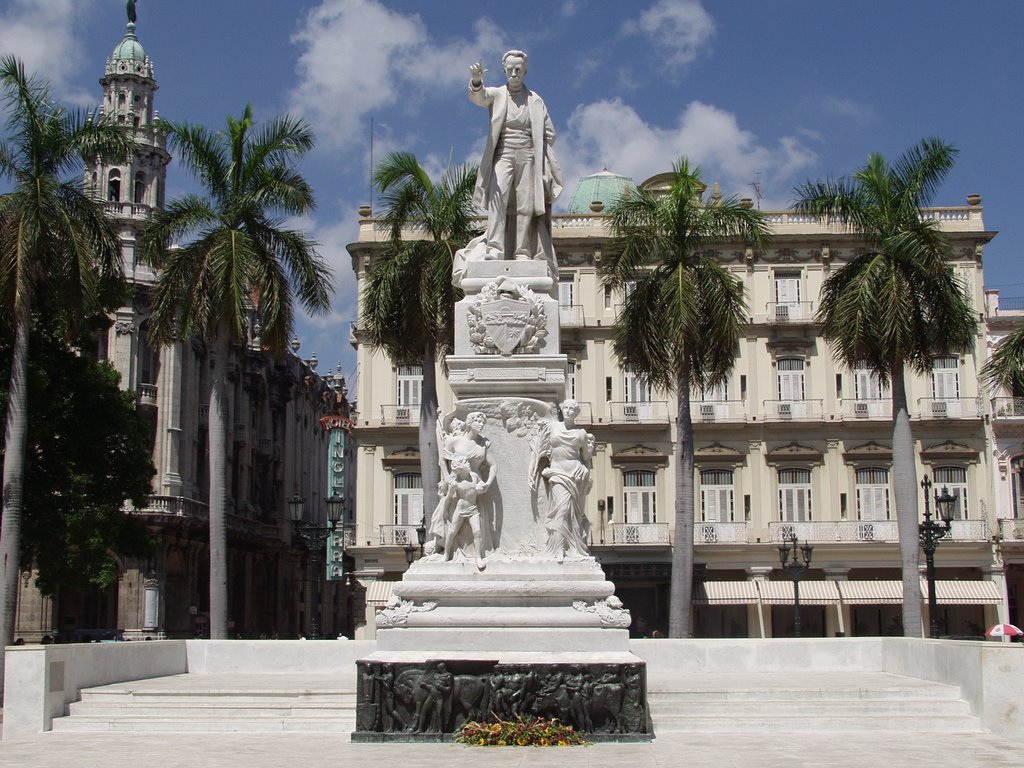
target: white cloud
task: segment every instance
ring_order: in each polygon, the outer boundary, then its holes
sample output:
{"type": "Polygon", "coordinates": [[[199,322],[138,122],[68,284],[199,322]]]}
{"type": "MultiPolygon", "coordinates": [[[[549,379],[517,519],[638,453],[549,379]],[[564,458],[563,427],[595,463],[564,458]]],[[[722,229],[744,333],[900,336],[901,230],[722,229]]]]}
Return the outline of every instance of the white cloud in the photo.
{"type": "Polygon", "coordinates": [[[298,83],[291,93],[291,109],[304,115],[313,125],[322,144],[336,148],[351,142],[353,133],[361,136],[369,115],[406,100],[413,104],[430,97],[431,92],[465,82],[468,78],[468,67],[485,52],[501,48],[502,34],[496,25],[486,19],[475,22],[473,39],[455,39],[444,42],[431,41],[420,15],[396,13],[377,0],[323,0],[320,5],[308,13],[291,41],[302,49],[297,64],[298,83]]]}
{"type": "Polygon", "coordinates": [[[95,101],[89,94],[68,84],[83,62],[83,48],[77,33],[82,26],[80,22],[91,10],[96,0],[9,0],[6,9],[0,12],[0,50],[5,55],[14,55],[23,62],[28,73],[38,76],[50,82],[54,95],[60,99],[84,105],[95,101]]]}
{"type": "Polygon", "coordinates": [[[561,7],[561,15],[565,18],[570,18],[576,15],[579,10],[579,4],[578,0],[564,0],[561,7]]]}
{"type": "Polygon", "coordinates": [[[703,48],[707,46],[715,31],[714,21],[698,0],[659,0],[640,14],[638,19],[628,21],[623,28],[624,33],[645,35],[652,40],[658,53],[665,57],[665,66],[670,69],[684,66],[695,60],[703,48]]]}
{"type": "Polygon", "coordinates": [[[683,155],[702,168],[706,182],[721,182],[723,193],[749,197],[751,182],[760,174],[767,197],[774,192],[780,197],[774,204],[783,205],[795,175],[816,160],[816,155],[797,136],[783,136],[772,146],[764,143],[753,133],[740,127],[736,116],[712,105],[695,101],[686,106],[673,125],[664,127],[649,124],[630,106],[618,99],[610,99],[579,106],[569,118],[568,128],[559,139],[559,157],[567,179],[576,179],[607,166],[609,170],[632,177],[638,183],[657,173],[669,171],[673,162],[683,155]]]}
{"type": "Polygon", "coordinates": [[[859,127],[863,127],[877,120],[877,114],[872,106],[851,99],[832,96],[826,96],[821,101],[821,110],[826,113],[847,121],[851,121],[859,127]]]}

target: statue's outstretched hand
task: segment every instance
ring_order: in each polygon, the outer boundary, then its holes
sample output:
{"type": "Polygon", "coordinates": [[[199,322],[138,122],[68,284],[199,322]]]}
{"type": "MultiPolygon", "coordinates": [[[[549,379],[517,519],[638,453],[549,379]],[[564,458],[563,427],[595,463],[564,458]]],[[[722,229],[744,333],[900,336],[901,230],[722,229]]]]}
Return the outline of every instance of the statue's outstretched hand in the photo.
{"type": "Polygon", "coordinates": [[[483,82],[483,78],[486,71],[483,66],[482,60],[481,60],[470,66],[471,79],[474,84],[483,82]]]}

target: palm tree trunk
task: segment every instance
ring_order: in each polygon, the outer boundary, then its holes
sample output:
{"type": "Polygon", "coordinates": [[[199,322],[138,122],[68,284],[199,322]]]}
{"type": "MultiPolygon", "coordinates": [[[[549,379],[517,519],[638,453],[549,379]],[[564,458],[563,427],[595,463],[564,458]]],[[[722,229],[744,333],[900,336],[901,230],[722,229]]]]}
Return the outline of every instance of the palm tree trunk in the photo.
{"type": "Polygon", "coordinates": [[[22,518],[24,466],[28,422],[27,373],[29,349],[30,314],[28,301],[23,301],[16,323],[6,415],[3,474],[3,507],[0,525],[0,566],[2,570],[0,581],[0,681],[0,695],[3,688],[4,654],[1,648],[13,642],[20,567],[20,534],[22,518]]]}
{"type": "Polygon", "coordinates": [[[437,442],[436,429],[439,409],[436,374],[436,354],[432,347],[422,358],[423,376],[421,398],[419,432],[419,442],[422,489],[422,502],[425,517],[437,506],[438,500],[437,486],[440,480],[439,449],[437,442]]]}
{"type": "Polygon", "coordinates": [[[227,329],[221,328],[217,332],[211,348],[212,360],[210,375],[211,381],[209,404],[209,527],[210,639],[226,639],[228,635],[228,567],[226,519],[228,500],[227,430],[229,420],[227,390],[227,376],[229,345],[227,329]]]}
{"type": "Polygon", "coordinates": [[[903,365],[901,361],[892,363],[892,392],[893,422],[892,445],[895,505],[901,558],[903,593],[902,615],[904,636],[921,637],[923,631],[919,563],[919,540],[916,460],[908,407],[903,365]]]}
{"type": "Polygon", "coordinates": [[[677,412],[677,436],[675,448],[676,475],[675,480],[675,523],[670,590],[670,611],[669,636],[673,638],[683,638],[692,636],[692,599],[694,556],[694,454],[693,429],[690,406],[690,367],[685,362],[676,384],[677,412]]]}

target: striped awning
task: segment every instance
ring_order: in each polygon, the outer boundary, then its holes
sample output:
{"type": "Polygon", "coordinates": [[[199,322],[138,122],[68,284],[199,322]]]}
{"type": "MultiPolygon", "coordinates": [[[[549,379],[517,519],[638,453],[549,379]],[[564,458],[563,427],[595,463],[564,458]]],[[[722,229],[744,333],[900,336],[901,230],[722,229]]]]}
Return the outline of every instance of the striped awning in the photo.
{"type": "MultiPolygon", "coordinates": [[[[840,602],[840,596],[834,581],[800,581],[800,599],[802,604],[815,605],[832,605],[840,602]]],[[[794,594],[793,581],[765,581],[755,582],[759,589],[762,603],[768,605],[791,605],[794,601],[794,594]]]]}
{"type": "Polygon", "coordinates": [[[365,600],[366,604],[381,607],[385,607],[391,599],[394,586],[400,582],[394,581],[364,580],[358,578],[358,582],[366,591],[366,595],[365,600]]]}
{"type": "MultiPolygon", "coordinates": [[[[936,580],[936,600],[938,604],[953,605],[973,605],[986,604],[997,605],[1003,602],[1003,596],[997,582],[984,580],[980,581],[936,580]]],[[[922,580],[921,588],[923,600],[928,600],[928,589],[926,580],[922,580]]]]}
{"type": "Polygon", "coordinates": [[[759,598],[755,582],[751,581],[708,581],[695,586],[693,603],[700,605],[733,605],[756,604],[759,598]]]}
{"type": "Polygon", "coordinates": [[[838,581],[837,585],[843,602],[847,604],[858,605],[901,604],[902,600],[902,582],[898,580],[872,580],[868,581],[838,581]]]}

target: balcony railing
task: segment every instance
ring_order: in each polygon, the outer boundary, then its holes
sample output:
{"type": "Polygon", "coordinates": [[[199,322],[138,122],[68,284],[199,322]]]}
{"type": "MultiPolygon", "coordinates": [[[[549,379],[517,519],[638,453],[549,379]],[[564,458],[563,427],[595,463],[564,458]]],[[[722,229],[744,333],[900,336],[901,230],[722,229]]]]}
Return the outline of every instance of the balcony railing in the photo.
{"type": "Polygon", "coordinates": [[[746,421],[745,404],[741,399],[732,401],[699,401],[691,403],[691,419],[696,423],[709,423],[742,422],[746,421]]]}
{"type": "Polygon", "coordinates": [[[1004,541],[1024,542],[1024,519],[999,519],[999,532],[1004,541]]]}
{"type": "Polygon", "coordinates": [[[669,535],[669,528],[667,523],[623,523],[612,525],[612,544],[633,545],[666,545],[670,544],[669,535]]]}
{"type": "Polygon", "coordinates": [[[393,404],[380,405],[381,411],[381,425],[409,425],[418,426],[420,419],[420,404],[409,405],[393,404]]]}
{"type": "Polygon", "coordinates": [[[694,544],[744,544],[748,542],[747,524],[743,522],[696,522],[694,529],[694,544]]]}
{"type": "Polygon", "coordinates": [[[594,418],[592,404],[589,402],[578,402],[580,409],[580,411],[576,418],[577,423],[582,424],[591,424],[594,422],[594,418]]]}
{"type": "Polygon", "coordinates": [[[581,327],[585,325],[585,318],[582,305],[559,305],[559,321],[561,327],[581,327]]]}
{"type": "Polygon", "coordinates": [[[982,415],[981,398],[919,398],[918,403],[918,414],[921,419],[945,419],[978,418],[982,415]]]}
{"type": "Polygon", "coordinates": [[[992,398],[991,403],[993,418],[997,420],[1024,420],[1024,398],[1004,397],[992,398]]]}
{"type": "Polygon", "coordinates": [[[823,419],[823,400],[767,400],[763,402],[765,419],[769,421],[819,421],[823,419]]]}
{"type": "Polygon", "coordinates": [[[154,384],[138,384],[139,405],[149,407],[157,407],[158,386],[154,384]]]}
{"type": "Polygon", "coordinates": [[[414,525],[379,525],[379,542],[381,546],[399,546],[403,547],[409,544],[419,546],[418,536],[414,525]]]}
{"type": "Polygon", "coordinates": [[[896,521],[810,521],[806,522],[790,521],[769,522],[770,541],[777,542],[792,539],[794,534],[802,541],[813,543],[840,542],[894,542],[899,540],[896,521]]]}
{"type": "Polygon", "coordinates": [[[875,419],[884,420],[891,420],[891,399],[842,399],[841,404],[842,419],[869,420],[875,419]]]}
{"type": "Polygon", "coordinates": [[[144,507],[135,511],[139,513],[192,518],[203,521],[208,521],[208,506],[202,502],[182,497],[157,495],[149,495],[144,507]]]}
{"type": "Polygon", "coordinates": [[[663,401],[628,402],[619,401],[612,401],[608,402],[609,410],[609,423],[643,423],[668,424],[669,420],[668,411],[668,403],[663,401]]]}
{"type": "Polygon", "coordinates": [[[951,521],[951,529],[948,538],[955,541],[971,541],[976,542],[989,540],[990,534],[988,523],[984,520],[972,520],[955,520],[951,521]]]}
{"type": "Polygon", "coordinates": [[[766,307],[766,321],[773,324],[806,323],[813,322],[814,316],[813,302],[767,302],[766,307]]]}

